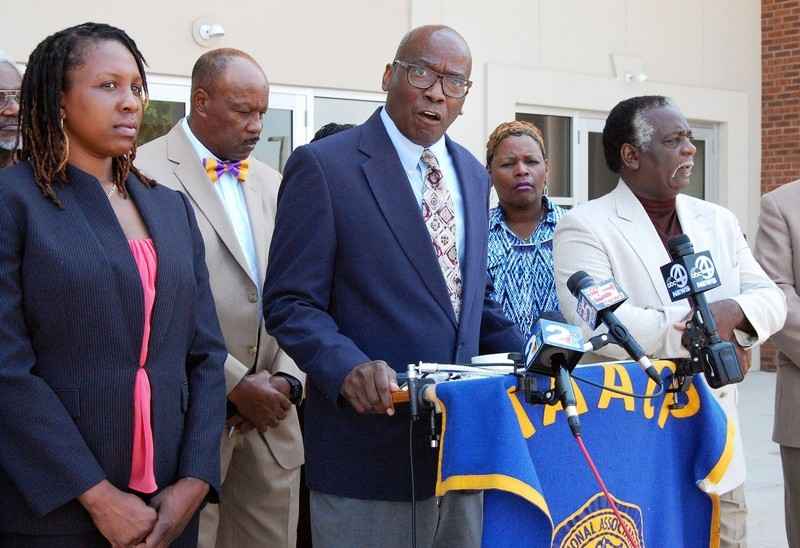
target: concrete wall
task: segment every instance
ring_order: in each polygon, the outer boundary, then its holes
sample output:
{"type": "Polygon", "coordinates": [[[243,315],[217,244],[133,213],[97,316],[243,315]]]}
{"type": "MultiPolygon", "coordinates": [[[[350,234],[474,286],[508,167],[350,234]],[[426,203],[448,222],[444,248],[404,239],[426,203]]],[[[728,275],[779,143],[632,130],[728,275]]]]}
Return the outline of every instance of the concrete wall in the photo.
{"type": "MultiPolygon", "coordinates": [[[[458,29],[470,43],[474,55],[473,86],[462,117],[452,127],[451,134],[466,144],[480,159],[489,130],[487,95],[489,65],[502,65],[566,73],[561,81],[586,82],[585,76],[614,79],[611,54],[638,55],[649,78],[648,84],[631,84],[624,91],[637,95],[653,84],[727,90],[745,93],[747,106],[738,126],[747,128],[747,158],[739,163],[747,173],[722,174],[735,177],[735,184],[727,185],[721,194],[732,205],[748,234],[754,234],[760,185],[761,142],[761,8],[759,0],[675,0],[667,4],[653,0],[393,0],[295,0],[242,0],[229,5],[209,0],[159,2],[144,0],[134,4],[118,1],[78,0],[68,3],[34,0],[19,2],[1,0],[3,17],[0,21],[0,46],[22,62],[43,35],[84,20],[104,21],[126,28],[140,45],[154,73],[187,76],[196,57],[205,51],[191,39],[192,21],[202,16],[224,25],[227,35],[215,44],[238,47],[249,51],[263,64],[273,84],[378,92],[383,65],[392,58],[397,41],[412,26],[425,23],[446,23],[458,29]]],[[[681,105],[689,112],[692,105],[681,105]]]]}

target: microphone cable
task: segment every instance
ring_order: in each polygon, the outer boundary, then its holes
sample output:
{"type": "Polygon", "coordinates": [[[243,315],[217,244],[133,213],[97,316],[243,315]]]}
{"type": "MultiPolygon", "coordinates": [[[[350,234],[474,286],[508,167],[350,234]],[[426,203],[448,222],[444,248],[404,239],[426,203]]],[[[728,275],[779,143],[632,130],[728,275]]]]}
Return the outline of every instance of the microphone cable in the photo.
{"type": "Polygon", "coordinates": [[[592,459],[580,434],[575,434],[574,437],[594,477],[601,489],[604,495],[608,501],[613,513],[618,520],[626,538],[633,548],[639,548],[638,540],[634,534],[630,530],[627,523],[623,519],[615,502],[592,459]]]}
{"type": "Polygon", "coordinates": [[[411,544],[412,548],[417,548],[416,506],[414,462],[413,439],[413,434],[414,418],[410,414],[409,425],[409,461],[410,471],[411,493],[411,536],[412,534],[411,544]]]}
{"type": "Polygon", "coordinates": [[[632,397],[638,399],[652,399],[661,396],[664,392],[666,383],[663,382],[658,385],[658,389],[651,395],[634,393],[610,387],[604,385],[576,375],[575,376],[574,371],[571,375],[572,378],[583,383],[624,396],[632,397]]]}

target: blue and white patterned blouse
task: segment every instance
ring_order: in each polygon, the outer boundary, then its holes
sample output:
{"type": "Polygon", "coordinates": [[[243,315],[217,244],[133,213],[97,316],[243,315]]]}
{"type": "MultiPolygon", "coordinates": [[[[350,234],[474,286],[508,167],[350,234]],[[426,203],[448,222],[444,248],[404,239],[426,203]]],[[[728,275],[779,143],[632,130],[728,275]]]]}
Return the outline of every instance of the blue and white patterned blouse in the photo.
{"type": "Polygon", "coordinates": [[[501,305],[507,317],[516,323],[526,340],[530,337],[535,322],[543,312],[560,309],[554,281],[553,238],[557,222],[566,214],[566,210],[553,203],[549,198],[543,196],[543,205],[546,209],[546,214],[534,232],[527,240],[522,240],[506,225],[503,211],[500,206],[489,211],[488,264],[488,274],[494,287],[490,297],[501,305]]]}

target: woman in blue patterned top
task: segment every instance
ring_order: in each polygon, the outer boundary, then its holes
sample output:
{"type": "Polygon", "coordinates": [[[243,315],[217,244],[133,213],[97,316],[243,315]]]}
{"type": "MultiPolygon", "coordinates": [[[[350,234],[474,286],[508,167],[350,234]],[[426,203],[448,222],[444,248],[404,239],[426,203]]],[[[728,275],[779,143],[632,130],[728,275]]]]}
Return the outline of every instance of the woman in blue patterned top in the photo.
{"type": "Polygon", "coordinates": [[[553,203],[547,196],[547,181],[549,170],[545,145],[540,130],[531,123],[520,121],[501,123],[490,136],[487,145],[487,168],[499,199],[499,207],[489,210],[488,273],[494,287],[491,297],[503,306],[505,314],[516,323],[526,339],[530,336],[534,324],[542,312],[559,309],[554,281],[553,262],[553,237],[558,220],[565,214],[565,210],[553,203]]]}

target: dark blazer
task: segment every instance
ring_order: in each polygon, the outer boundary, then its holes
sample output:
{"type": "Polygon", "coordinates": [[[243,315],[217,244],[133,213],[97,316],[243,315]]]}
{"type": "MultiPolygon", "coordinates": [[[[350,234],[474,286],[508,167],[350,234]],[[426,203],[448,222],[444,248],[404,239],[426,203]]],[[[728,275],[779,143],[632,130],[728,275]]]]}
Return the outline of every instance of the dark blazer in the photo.
{"type": "MultiPolygon", "coordinates": [[[[389,500],[410,500],[408,441],[408,416],[358,416],[351,408],[336,405],[343,379],[355,365],[372,360],[384,360],[397,371],[405,371],[408,363],[421,361],[463,363],[479,353],[522,351],[522,337],[497,304],[488,299],[486,279],[488,174],[467,150],[447,138],[447,146],[455,164],[463,196],[466,229],[462,316],[457,323],[431,240],[401,163],[377,111],[365,124],[297,149],[288,160],[279,196],[276,226],[271,246],[264,295],[265,315],[269,332],[310,377],[305,423],[308,482],[311,489],[346,497],[389,500]]],[[[426,440],[426,426],[416,428],[415,463],[417,498],[433,495],[435,455],[426,440]]]]}
{"type": "MultiPolygon", "coordinates": [[[[63,210],[44,198],[35,184],[31,167],[24,162],[0,172],[0,497],[0,531],[33,534],[69,534],[92,530],[93,522],[75,498],[103,479],[126,491],[130,473],[134,378],[138,367],[144,317],[142,283],[126,238],[96,178],[68,166],[69,184],[56,186],[63,210]]],[[[159,185],[149,189],[131,174],[126,183],[158,251],[157,286],[147,364],[151,387],[156,481],[161,489],[189,475],[210,483],[213,497],[219,484],[219,443],[225,414],[223,364],[226,355],[208,285],[203,246],[191,207],[182,195],[159,185]]]]}

